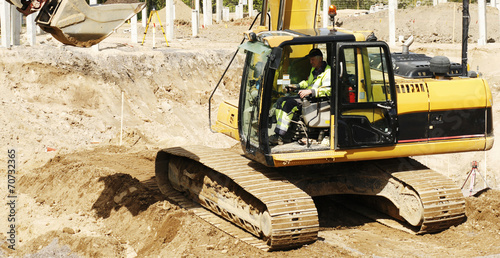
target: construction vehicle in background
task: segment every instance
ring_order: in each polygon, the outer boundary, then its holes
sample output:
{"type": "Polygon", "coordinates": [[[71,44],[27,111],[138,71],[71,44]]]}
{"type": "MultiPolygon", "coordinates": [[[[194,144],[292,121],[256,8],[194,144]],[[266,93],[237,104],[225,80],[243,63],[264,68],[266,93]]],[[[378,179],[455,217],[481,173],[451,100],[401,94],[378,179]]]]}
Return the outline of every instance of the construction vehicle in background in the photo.
{"type": "Polygon", "coordinates": [[[64,44],[82,47],[88,47],[97,44],[108,36],[116,29],[122,25],[125,21],[131,18],[145,7],[145,3],[118,4],[98,5],[89,6],[85,0],[5,0],[15,6],[17,10],[26,15],[37,12],[39,12],[35,20],[37,25],[43,30],[64,44]]]}
{"type": "MultiPolygon", "coordinates": [[[[220,105],[214,130],[224,133],[240,141],[244,155],[231,151],[199,146],[184,146],[165,149],[158,152],[155,167],[156,179],[161,191],[169,195],[172,187],[216,214],[237,225],[265,243],[264,250],[280,250],[298,247],[316,241],[319,229],[318,212],[312,198],[317,196],[340,195],[387,214],[413,232],[419,234],[441,231],[462,222],[465,217],[465,202],[459,187],[450,179],[410,158],[411,156],[489,150],[493,146],[492,97],[487,81],[462,70],[460,64],[452,63],[445,57],[432,57],[407,51],[411,40],[405,42],[405,50],[399,53],[391,53],[387,44],[364,34],[339,28],[315,28],[318,1],[268,0],[263,3],[263,13],[270,9],[270,19],[262,14],[259,27],[245,34],[248,40],[238,47],[246,54],[238,104],[225,102],[220,105]],[[311,67],[306,56],[313,47],[321,50],[325,60],[331,67],[331,96],[304,101],[301,114],[289,130],[292,142],[270,146],[269,139],[276,127],[275,104],[279,98],[287,95],[287,86],[308,78],[311,67]]],[[[334,17],[336,9],[332,6],[330,15],[334,17]]]]}

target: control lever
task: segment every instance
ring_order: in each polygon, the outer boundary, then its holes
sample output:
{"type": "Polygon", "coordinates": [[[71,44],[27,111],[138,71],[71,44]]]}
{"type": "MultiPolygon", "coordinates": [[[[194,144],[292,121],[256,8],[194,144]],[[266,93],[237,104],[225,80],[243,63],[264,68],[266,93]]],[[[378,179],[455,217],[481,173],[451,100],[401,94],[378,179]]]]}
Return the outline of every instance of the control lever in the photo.
{"type": "Polygon", "coordinates": [[[286,85],[285,88],[287,91],[287,93],[293,92],[297,92],[298,90],[298,88],[296,84],[289,84],[291,85],[286,85]]]}

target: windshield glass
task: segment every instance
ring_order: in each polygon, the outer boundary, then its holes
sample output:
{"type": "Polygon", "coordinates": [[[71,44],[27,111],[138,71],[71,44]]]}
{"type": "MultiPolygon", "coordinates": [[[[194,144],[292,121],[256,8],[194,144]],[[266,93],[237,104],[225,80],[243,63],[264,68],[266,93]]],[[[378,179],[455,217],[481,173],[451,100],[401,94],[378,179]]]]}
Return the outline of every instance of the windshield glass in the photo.
{"type": "Polygon", "coordinates": [[[260,104],[260,99],[262,88],[261,86],[264,73],[264,69],[271,49],[263,44],[258,42],[254,43],[250,42],[246,42],[239,47],[246,52],[245,68],[242,79],[242,94],[240,104],[242,106],[241,119],[242,133],[241,135],[243,140],[257,147],[258,145],[258,116],[260,104]]]}

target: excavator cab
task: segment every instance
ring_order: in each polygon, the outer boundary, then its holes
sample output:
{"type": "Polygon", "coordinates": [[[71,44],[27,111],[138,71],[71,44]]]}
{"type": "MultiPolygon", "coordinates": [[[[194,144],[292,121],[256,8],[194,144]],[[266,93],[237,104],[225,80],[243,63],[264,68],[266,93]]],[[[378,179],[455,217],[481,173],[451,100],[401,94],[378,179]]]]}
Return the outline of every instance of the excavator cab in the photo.
{"type": "Polygon", "coordinates": [[[272,166],[279,166],[274,157],[288,154],[299,154],[305,152],[328,152],[332,151],[395,145],[398,128],[396,98],[392,67],[386,60],[391,60],[388,46],[382,42],[336,42],[334,36],[330,41],[316,42],[302,42],[298,44],[291,40],[273,48],[261,42],[247,42],[240,47],[246,51],[246,58],[240,94],[239,111],[239,136],[247,156],[253,159],[272,166]],[[292,96],[298,93],[288,91],[288,86],[307,79],[311,70],[307,55],[313,47],[322,50],[324,61],[331,66],[331,91],[326,97],[305,99],[299,111],[294,113],[288,132],[291,142],[274,146],[269,144],[269,137],[274,134],[277,123],[275,114],[276,104],[282,96],[292,96]]]}
{"type": "MultiPolygon", "coordinates": [[[[258,149],[271,148],[267,144],[261,132],[265,131],[267,135],[272,135],[276,125],[275,109],[278,98],[295,95],[298,93],[290,91],[289,86],[308,78],[311,68],[307,55],[312,48],[319,48],[324,53],[325,61],[330,64],[332,60],[329,56],[333,53],[326,43],[318,44],[308,44],[286,45],[280,48],[273,49],[259,42],[247,42],[241,46],[247,53],[245,68],[243,74],[242,87],[239,105],[244,108],[240,109],[241,124],[240,139],[243,139],[245,147],[249,153],[256,153],[258,149]],[[266,64],[258,66],[258,71],[255,64],[266,64]]],[[[308,109],[311,114],[303,116],[311,119],[309,128],[300,128],[299,122],[304,123],[300,118],[300,112],[297,112],[290,130],[294,140],[298,139],[306,134],[311,134],[316,137],[320,134],[329,134],[330,130],[329,122],[330,118],[330,108],[324,109],[323,117],[327,116],[327,123],[319,124],[318,117],[314,118],[315,109],[308,109]]],[[[284,151],[293,149],[298,152],[303,147],[289,144],[285,146],[273,146],[274,150],[284,151]]],[[[319,102],[323,102],[323,106],[328,105],[331,101],[328,96],[321,99],[311,99],[312,105],[318,105],[319,102]]],[[[322,148],[330,149],[323,146],[322,148]]]]}
{"type": "Polygon", "coordinates": [[[339,42],[337,50],[338,62],[336,72],[336,108],[333,112],[335,116],[335,149],[342,149],[394,145],[396,141],[396,132],[398,131],[396,98],[392,66],[388,65],[386,60],[390,60],[389,50],[386,44],[365,42],[343,44],[339,42]]]}

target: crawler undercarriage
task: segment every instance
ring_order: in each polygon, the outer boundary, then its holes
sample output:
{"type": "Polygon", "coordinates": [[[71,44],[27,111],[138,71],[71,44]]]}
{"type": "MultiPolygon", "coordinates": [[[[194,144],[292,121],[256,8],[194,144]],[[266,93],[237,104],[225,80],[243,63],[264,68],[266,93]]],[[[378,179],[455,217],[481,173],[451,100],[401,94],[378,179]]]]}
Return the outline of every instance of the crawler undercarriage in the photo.
{"type": "Polygon", "coordinates": [[[167,195],[172,187],[216,214],[244,229],[268,245],[259,247],[265,250],[281,250],[297,247],[316,241],[319,228],[318,215],[312,197],[336,194],[350,194],[359,196],[372,206],[396,219],[401,221],[415,233],[420,234],[440,231],[462,222],[465,217],[465,202],[460,191],[451,180],[409,158],[343,163],[313,167],[270,168],[249,160],[234,152],[198,146],[165,149],[159,152],[156,161],[156,178],[161,191],[167,195]]]}

